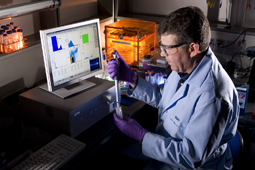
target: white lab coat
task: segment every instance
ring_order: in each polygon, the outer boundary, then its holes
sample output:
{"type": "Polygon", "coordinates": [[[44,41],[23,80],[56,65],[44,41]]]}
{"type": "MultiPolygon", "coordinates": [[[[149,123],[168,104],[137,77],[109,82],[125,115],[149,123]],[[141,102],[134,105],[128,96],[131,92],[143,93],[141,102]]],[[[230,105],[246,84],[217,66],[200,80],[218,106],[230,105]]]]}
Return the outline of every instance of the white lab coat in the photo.
{"type": "Polygon", "coordinates": [[[227,142],[234,136],[236,132],[239,114],[239,107],[238,94],[233,83],[209,47],[209,49],[197,67],[181,87],[176,91],[177,85],[180,78],[177,72],[173,71],[168,77],[162,90],[152,86],[142,78],[139,78],[138,83],[133,92],[128,89],[128,94],[133,97],[138,99],[154,107],[158,108],[158,125],[156,129],[156,133],[149,132],[145,134],[142,145],[142,150],[143,154],[157,161],[157,169],[213,169],[215,170],[232,169],[232,157],[227,142]]]}

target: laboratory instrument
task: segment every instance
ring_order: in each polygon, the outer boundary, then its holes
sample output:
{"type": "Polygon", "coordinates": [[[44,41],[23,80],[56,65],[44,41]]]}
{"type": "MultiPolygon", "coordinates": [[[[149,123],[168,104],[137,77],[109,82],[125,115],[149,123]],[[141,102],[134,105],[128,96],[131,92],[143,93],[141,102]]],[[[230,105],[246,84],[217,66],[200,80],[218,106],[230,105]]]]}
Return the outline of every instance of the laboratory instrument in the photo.
{"type": "MultiPolygon", "coordinates": [[[[117,105],[115,111],[116,109],[116,112],[117,116],[121,119],[123,119],[123,115],[121,106],[120,105],[120,97],[119,88],[120,90],[118,76],[117,74],[114,78],[115,82],[116,95],[116,99],[117,105]]],[[[115,52],[117,51],[114,51],[113,55],[113,59],[114,58],[118,60],[116,57],[116,56],[115,52]]]]}

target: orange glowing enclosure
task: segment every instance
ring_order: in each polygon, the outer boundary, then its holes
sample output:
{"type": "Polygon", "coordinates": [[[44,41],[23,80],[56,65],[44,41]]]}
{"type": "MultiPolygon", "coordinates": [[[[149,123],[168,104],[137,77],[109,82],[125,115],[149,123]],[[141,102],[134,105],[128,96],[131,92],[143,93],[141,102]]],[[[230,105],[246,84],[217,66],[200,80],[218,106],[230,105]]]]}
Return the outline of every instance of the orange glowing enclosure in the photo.
{"type": "Polygon", "coordinates": [[[156,29],[156,24],[155,22],[143,21],[135,20],[123,19],[121,20],[116,22],[105,26],[105,46],[106,50],[107,60],[111,60],[111,55],[114,50],[117,50],[118,52],[127,63],[128,64],[134,63],[135,62],[139,62],[139,59],[143,57],[144,56],[149,54],[151,50],[155,49],[156,29]]]}

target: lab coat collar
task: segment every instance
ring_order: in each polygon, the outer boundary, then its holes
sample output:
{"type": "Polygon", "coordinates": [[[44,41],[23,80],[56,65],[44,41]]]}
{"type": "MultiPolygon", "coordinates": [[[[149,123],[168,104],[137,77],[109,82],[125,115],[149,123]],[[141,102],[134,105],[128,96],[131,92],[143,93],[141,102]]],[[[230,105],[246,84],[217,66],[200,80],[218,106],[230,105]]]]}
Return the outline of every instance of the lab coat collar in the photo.
{"type": "Polygon", "coordinates": [[[194,86],[201,87],[201,86],[206,78],[209,72],[212,68],[212,64],[215,57],[211,50],[211,48],[209,47],[206,54],[202,59],[195,70],[193,72],[187,80],[185,84],[189,84],[194,86]]]}
{"type": "MultiPolygon", "coordinates": [[[[211,51],[210,46],[209,48],[206,55],[204,56],[197,67],[190,76],[184,83],[181,88],[180,87],[178,91],[174,91],[176,90],[176,86],[175,83],[171,84],[170,82],[170,86],[173,86],[169,88],[170,90],[168,93],[168,95],[172,96],[169,107],[164,109],[162,115],[164,115],[164,112],[173,107],[177,104],[176,103],[187,95],[190,88],[190,86],[195,86],[200,87],[203,83],[206,78],[208,73],[211,68],[212,64],[212,59],[214,56],[211,51]]],[[[177,72],[171,72],[173,73],[172,78],[174,79],[178,79],[180,78],[177,72]]]]}

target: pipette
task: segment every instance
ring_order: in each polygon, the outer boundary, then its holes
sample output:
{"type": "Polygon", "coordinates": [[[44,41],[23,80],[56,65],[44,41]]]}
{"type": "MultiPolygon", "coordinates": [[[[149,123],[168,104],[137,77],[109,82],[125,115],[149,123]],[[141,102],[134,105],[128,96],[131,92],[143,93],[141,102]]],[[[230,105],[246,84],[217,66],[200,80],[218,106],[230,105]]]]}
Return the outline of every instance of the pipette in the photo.
{"type": "MultiPolygon", "coordinates": [[[[114,78],[115,82],[116,97],[117,106],[115,110],[116,110],[116,112],[117,116],[121,119],[123,119],[123,115],[121,106],[120,106],[119,87],[119,83],[118,76],[117,74],[114,78]]],[[[113,58],[117,59],[118,62],[118,59],[116,57],[116,51],[114,51],[113,56],[113,58]]]]}

